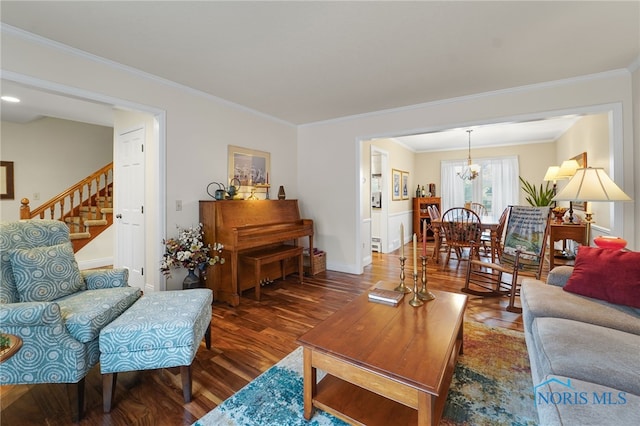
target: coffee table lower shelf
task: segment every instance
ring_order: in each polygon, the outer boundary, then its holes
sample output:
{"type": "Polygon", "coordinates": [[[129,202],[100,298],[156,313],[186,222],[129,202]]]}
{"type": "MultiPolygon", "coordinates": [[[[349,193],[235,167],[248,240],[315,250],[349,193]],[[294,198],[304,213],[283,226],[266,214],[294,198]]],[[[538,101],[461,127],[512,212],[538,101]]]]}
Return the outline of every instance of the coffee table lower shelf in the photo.
{"type": "Polygon", "coordinates": [[[417,424],[419,414],[416,410],[391,400],[353,384],[327,374],[317,385],[317,394],[313,400],[313,405],[351,424],[358,425],[384,425],[399,424],[406,425],[417,424]]]}
{"type": "MultiPolygon", "coordinates": [[[[315,395],[312,399],[313,406],[326,412],[353,425],[372,426],[387,426],[391,424],[414,425],[419,425],[418,410],[400,403],[329,374],[326,374],[324,378],[318,382],[315,395]]],[[[462,339],[455,341],[454,348],[448,361],[442,388],[439,395],[433,403],[433,415],[429,417],[431,425],[438,425],[442,416],[458,355],[462,349],[462,339]]],[[[425,397],[432,398],[430,394],[425,397]]]]}

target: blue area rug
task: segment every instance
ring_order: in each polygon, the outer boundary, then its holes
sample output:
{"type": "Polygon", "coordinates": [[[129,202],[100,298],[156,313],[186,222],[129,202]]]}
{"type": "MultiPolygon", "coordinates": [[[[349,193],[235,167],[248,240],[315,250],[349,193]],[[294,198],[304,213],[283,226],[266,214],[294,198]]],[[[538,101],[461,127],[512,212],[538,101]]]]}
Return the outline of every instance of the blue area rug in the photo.
{"type": "MultiPolygon", "coordinates": [[[[534,392],[523,333],[497,328],[492,328],[476,323],[465,323],[464,354],[459,357],[449,392],[441,425],[492,425],[537,425],[537,416],[534,405],[534,392]]],[[[300,347],[196,422],[193,426],[244,426],[347,425],[343,421],[321,410],[317,410],[310,421],[304,420],[303,413],[302,347],[300,347]]],[[[318,370],[318,381],[325,375],[318,370]]]]}

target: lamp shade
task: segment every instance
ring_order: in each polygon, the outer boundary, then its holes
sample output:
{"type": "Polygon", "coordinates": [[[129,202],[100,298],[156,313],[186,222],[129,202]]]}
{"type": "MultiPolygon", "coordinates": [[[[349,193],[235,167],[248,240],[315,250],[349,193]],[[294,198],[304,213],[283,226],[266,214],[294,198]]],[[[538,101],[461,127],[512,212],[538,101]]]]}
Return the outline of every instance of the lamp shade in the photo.
{"type": "Polygon", "coordinates": [[[602,168],[589,168],[578,169],[566,185],[552,200],[557,201],[631,201],[631,198],[618,187],[602,168]]]}
{"type": "Polygon", "coordinates": [[[573,160],[567,160],[563,161],[563,162],[559,168],[556,179],[566,179],[572,177],[580,167],[577,161],[572,159],[573,160]]]}
{"type": "Polygon", "coordinates": [[[560,168],[559,166],[550,166],[547,170],[547,171],[543,179],[545,181],[554,181],[558,180],[558,175],[560,168]]]}

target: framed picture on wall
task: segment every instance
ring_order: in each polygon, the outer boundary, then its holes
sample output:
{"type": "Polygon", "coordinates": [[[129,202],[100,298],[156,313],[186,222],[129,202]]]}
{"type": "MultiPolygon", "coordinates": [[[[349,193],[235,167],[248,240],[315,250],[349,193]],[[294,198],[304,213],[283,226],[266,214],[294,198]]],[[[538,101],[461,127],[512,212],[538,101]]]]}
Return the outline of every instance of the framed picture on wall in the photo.
{"type": "Polygon", "coordinates": [[[402,192],[401,188],[402,184],[402,179],[401,177],[402,173],[400,170],[392,169],[392,175],[391,179],[392,185],[392,200],[394,201],[402,199],[402,192]]]}
{"type": "Polygon", "coordinates": [[[0,199],[14,200],[14,173],[13,169],[14,163],[11,161],[0,161],[0,199]]]}
{"type": "MultiPolygon", "coordinates": [[[[270,153],[229,145],[228,148],[228,185],[233,179],[237,179],[240,183],[240,192],[248,192],[253,187],[269,184],[270,164],[270,153]]],[[[237,181],[233,182],[237,185],[237,181]]]]}
{"type": "MultiPolygon", "coordinates": [[[[582,152],[582,153],[575,156],[570,159],[572,160],[576,160],[580,168],[584,168],[588,167],[587,164],[587,154],[586,152],[582,152]]],[[[581,201],[574,201],[573,204],[573,209],[576,210],[582,211],[586,211],[587,206],[587,202],[581,201]]]]}
{"type": "Polygon", "coordinates": [[[401,185],[402,199],[404,200],[409,199],[409,185],[408,181],[409,177],[409,172],[402,171],[401,174],[401,185]]]}

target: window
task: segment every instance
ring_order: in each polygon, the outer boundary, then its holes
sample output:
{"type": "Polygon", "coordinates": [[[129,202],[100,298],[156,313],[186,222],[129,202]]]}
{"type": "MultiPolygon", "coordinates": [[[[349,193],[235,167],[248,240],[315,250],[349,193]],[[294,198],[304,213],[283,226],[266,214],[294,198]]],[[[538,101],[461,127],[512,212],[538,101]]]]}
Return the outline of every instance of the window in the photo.
{"type": "Polygon", "coordinates": [[[476,159],[474,163],[480,165],[481,169],[479,176],[471,181],[462,180],[457,174],[467,163],[467,159],[457,160],[446,160],[441,162],[442,201],[442,208],[443,212],[450,208],[463,206],[465,202],[480,202],[487,208],[488,213],[494,220],[498,220],[503,210],[510,205],[517,205],[519,201],[519,168],[517,156],[506,156],[493,158],[476,159]]]}

